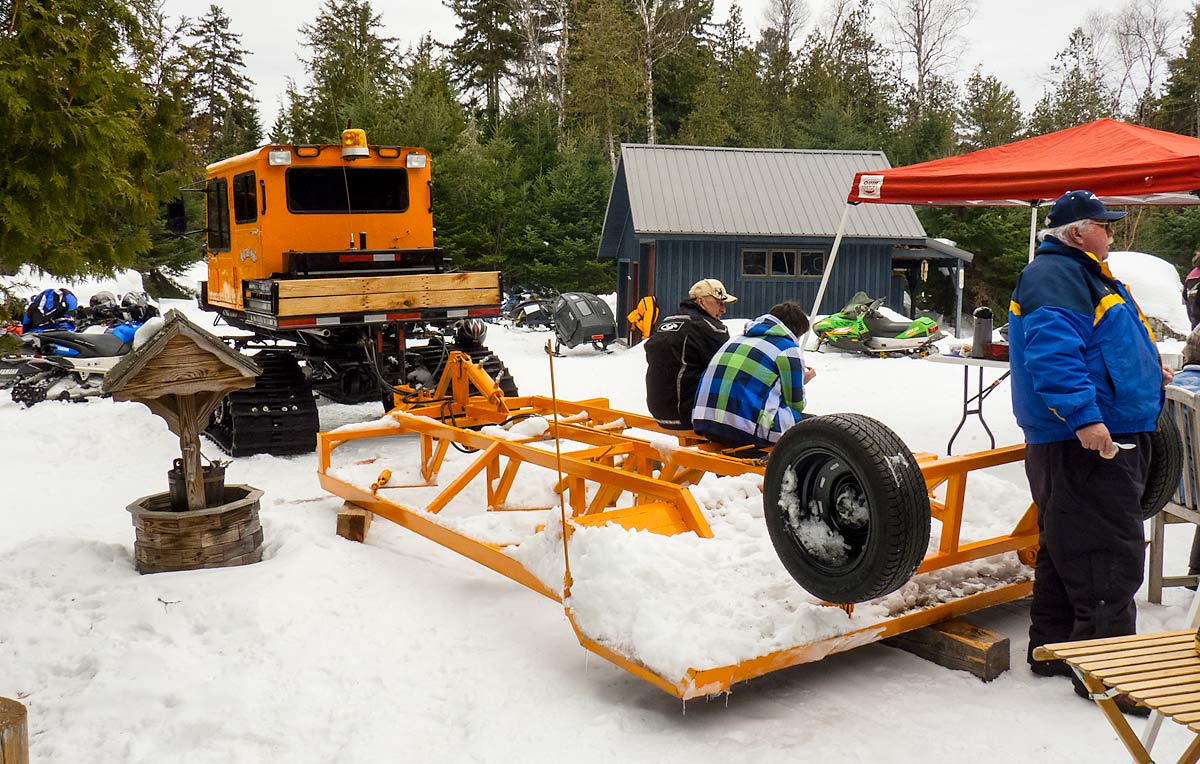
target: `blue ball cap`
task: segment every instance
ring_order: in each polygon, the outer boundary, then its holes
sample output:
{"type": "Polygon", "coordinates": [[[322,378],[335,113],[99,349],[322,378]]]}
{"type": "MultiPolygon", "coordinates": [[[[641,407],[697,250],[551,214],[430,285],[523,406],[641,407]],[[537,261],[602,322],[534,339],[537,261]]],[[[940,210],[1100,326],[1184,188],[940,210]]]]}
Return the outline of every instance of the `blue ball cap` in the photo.
{"type": "Polygon", "coordinates": [[[1049,211],[1046,221],[1048,227],[1054,228],[1085,219],[1110,221],[1124,218],[1126,213],[1122,211],[1109,211],[1094,193],[1084,190],[1077,190],[1066,193],[1054,202],[1049,211]]]}

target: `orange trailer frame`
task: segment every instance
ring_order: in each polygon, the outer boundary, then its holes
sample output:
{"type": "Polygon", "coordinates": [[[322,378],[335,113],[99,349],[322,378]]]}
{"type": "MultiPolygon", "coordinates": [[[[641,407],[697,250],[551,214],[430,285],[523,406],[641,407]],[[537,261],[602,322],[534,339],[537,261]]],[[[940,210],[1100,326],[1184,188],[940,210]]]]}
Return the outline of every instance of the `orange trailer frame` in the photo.
{"type": "MultiPolygon", "coordinates": [[[[487,511],[547,510],[554,507],[508,507],[505,503],[519,470],[528,466],[556,471],[566,548],[573,528],[609,524],[667,535],[689,532],[708,539],[713,533],[688,487],[707,473],[726,476],[765,473],[765,461],[719,450],[708,442],[695,442],[664,453],[647,439],[629,433],[633,429],[672,435],[646,416],[609,408],[607,400],[564,401],[541,396],[503,397],[490,378],[464,354],[452,353],[438,390],[408,395],[401,406],[385,415],[379,426],[318,433],[319,481],[324,489],[370,512],[397,523],[560,603],[565,599],[497,545],[471,537],[437,522],[435,516],[478,476],[486,476],[487,511]],[[333,451],[350,441],[414,434],[419,437],[421,482],[392,486],[388,470],[368,489],[330,475],[333,451]],[[397,489],[434,487],[451,443],[478,450],[478,456],[423,507],[411,507],[396,500],[397,489]],[[469,428],[503,423],[524,416],[543,416],[549,425],[545,438],[505,439],[469,428]],[[554,439],[555,451],[534,446],[532,440],[554,439]],[[629,503],[617,506],[623,496],[633,497],[629,503]]],[[[684,700],[727,691],[733,684],[1028,595],[1032,589],[1032,580],[1007,584],[901,615],[829,638],[794,646],[723,667],[689,670],[681,677],[660,676],[637,660],[587,637],[576,623],[568,602],[564,610],[583,647],[684,700]]],[[[1035,506],[1031,504],[1010,533],[965,545],[960,538],[968,476],[974,471],[1023,460],[1024,444],[959,456],[915,455],[930,494],[931,518],[941,523],[940,545],[922,561],[917,574],[1009,552],[1016,552],[1023,563],[1032,564],[1038,537],[1035,506]],[[932,493],[945,484],[945,499],[935,500],[932,493]]],[[[563,591],[569,594],[571,584],[568,558],[563,591]]]]}

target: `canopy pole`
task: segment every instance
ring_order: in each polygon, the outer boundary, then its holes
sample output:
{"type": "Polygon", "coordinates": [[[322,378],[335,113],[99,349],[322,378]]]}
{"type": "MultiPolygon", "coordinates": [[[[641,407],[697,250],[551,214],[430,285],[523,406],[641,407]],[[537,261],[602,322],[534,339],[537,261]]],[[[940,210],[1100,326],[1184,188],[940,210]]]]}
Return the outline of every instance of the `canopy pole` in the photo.
{"type": "Polygon", "coordinates": [[[1031,216],[1029,242],[1028,255],[1028,261],[1032,262],[1035,255],[1036,234],[1037,228],[1038,202],[1035,200],[1031,202],[1031,216]]]}
{"type": "MultiPolygon", "coordinates": [[[[815,321],[825,293],[840,246],[846,226],[849,212],[854,203],[846,203],[832,247],[812,309],[809,314],[811,321],[815,321]]],[[[800,344],[804,347],[807,336],[807,332],[800,344]]]]}
{"type": "Polygon", "coordinates": [[[965,273],[962,260],[956,262],[955,285],[955,339],[961,338],[961,327],[964,283],[965,279],[965,273]]]}

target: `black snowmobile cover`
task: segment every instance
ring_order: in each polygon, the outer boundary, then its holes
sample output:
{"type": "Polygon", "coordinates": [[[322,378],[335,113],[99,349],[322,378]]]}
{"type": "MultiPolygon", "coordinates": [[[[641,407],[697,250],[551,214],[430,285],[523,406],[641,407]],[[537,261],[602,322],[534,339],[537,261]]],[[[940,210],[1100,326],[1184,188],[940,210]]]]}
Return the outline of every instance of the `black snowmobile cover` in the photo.
{"type": "Polygon", "coordinates": [[[560,343],[570,348],[587,343],[597,343],[605,347],[616,339],[615,318],[607,303],[599,297],[590,293],[569,292],[561,294],[555,303],[553,310],[556,334],[560,343]]]}

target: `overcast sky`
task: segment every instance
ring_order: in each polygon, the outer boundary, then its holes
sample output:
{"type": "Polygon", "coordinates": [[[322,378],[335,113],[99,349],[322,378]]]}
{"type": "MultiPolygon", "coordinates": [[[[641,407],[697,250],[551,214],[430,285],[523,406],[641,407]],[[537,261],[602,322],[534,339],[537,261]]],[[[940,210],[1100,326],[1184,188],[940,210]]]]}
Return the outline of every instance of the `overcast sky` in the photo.
{"type": "MultiPolygon", "coordinates": [[[[1016,91],[1027,114],[1042,95],[1045,75],[1055,54],[1063,48],[1072,29],[1083,22],[1083,12],[1114,12],[1129,0],[1093,0],[1085,5],[1041,0],[978,0],[974,18],[965,31],[965,47],[957,77],[961,82],[976,65],[982,65],[984,73],[995,75],[1016,91]]],[[[164,12],[171,16],[201,16],[214,1],[230,16],[232,32],[241,35],[243,47],[251,52],[246,61],[249,76],[254,80],[265,130],[275,121],[288,76],[303,84],[299,25],[313,20],[324,2],[317,0],[164,0],[164,12]]],[[[372,4],[381,15],[388,34],[410,46],[428,31],[438,41],[450,43],[457,35],[455,15],[438,0],[376,0],[372,4]]],[[[765,20],[766,0],[746,0],[741,3],[746,24],[755,39],[765,20]]],[[[1181,34],[1184,29],[1183,14],[1193,6],[1191,0],[1162,0],[1164,5],[1178,14],[1181,34]]],[[[724,21],[733,0],[715,0],[715,20],[724,21]]],[[[827,1],[807,0],[818,18],[827,1]]]]}

